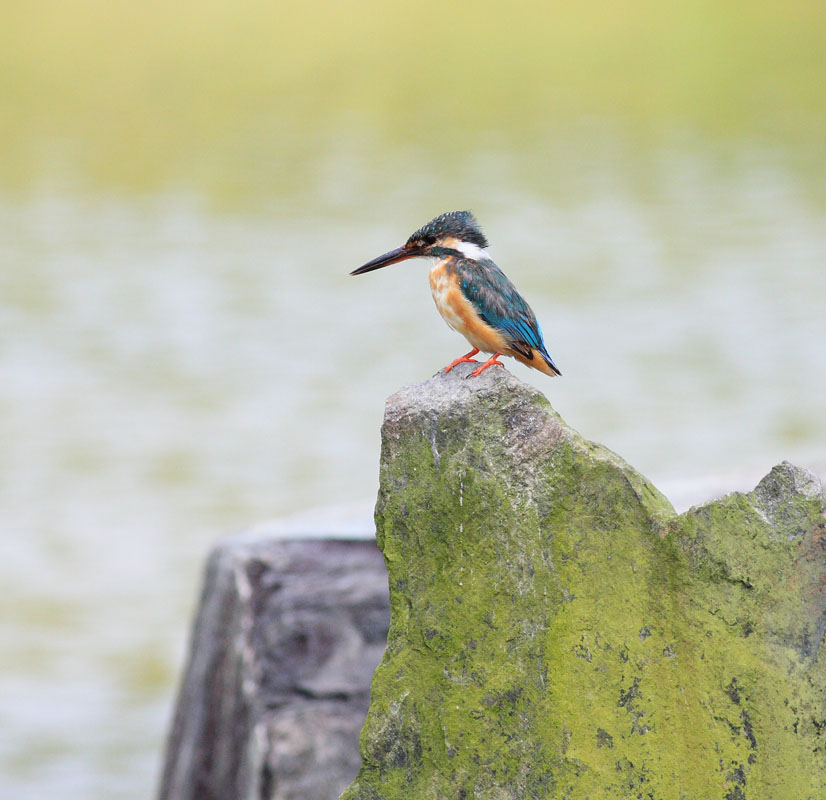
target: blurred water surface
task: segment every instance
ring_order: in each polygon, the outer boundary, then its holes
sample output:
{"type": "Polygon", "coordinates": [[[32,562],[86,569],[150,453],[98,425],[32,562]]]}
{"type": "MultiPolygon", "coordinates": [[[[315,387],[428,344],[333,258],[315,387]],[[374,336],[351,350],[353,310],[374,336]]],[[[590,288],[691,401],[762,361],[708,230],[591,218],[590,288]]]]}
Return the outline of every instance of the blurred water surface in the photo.
{"type": "Polygon", "coordinates": [[[0,2],[0,474],[0,773],[3,798],[142,798],[152,794],[203,558],[214,539],[266,519],[320,506],[370,502],[377,485],[379,430],[385,397],[406,383],[424,379],[468,348],[439,318],[430,298],[425,262],[409,262],[355,279],[346,274],[442,211],[473,207],[492,243],[491,253],[533,305],[564,378],[552,381],[515,363],[507,367],[543,390],[569,424],[614,449],[662,487],[750,486],[782,458],[823,471],[826,443],[826,6],[813,2],[696,2],[664,6],[651,0],[610,9],[602,3],[485,4],[454,17],[432,2],[281,5],[254,0],[112,4],[103,0],[0,2]]]}

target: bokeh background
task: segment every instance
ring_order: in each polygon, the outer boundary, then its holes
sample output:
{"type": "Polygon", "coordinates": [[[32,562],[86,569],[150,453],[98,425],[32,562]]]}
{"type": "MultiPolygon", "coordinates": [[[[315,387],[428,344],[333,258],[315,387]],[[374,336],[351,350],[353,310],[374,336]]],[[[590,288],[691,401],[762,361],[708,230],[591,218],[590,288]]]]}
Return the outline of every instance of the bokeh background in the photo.
{"type": "Polygon", "coordinates": [[[0,704],[0,777],[3,798],[145,798],[153,792],[204,557],[214,539],[265,519],[323,506],[367,507],[376,490],[380,422],[385,398],[402,385],[423,379],[468,348],[439,318],[430,299],[425,262],[410,262],[356,279],[348,271],[394,246],[433,215],[473,207],[492,242],[491,254],[531,301],[564,378],[552,381],[517,364],[508,368],[543,389],[568,423],[617,451],[662,487],[751,485],[783,457],[822,472],[826,445],[826,4],[810,0],[465,3],[223,0],[0,0],[0,704]]]}

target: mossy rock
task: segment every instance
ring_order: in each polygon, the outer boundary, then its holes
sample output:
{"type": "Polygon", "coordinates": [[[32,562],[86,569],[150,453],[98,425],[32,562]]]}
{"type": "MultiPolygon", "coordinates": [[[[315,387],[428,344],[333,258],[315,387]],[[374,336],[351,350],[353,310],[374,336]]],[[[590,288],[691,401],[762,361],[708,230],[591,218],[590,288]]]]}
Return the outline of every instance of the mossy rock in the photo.
{"type": "Polygon", "coordinates": [[[370,710],[361,738],[363,767],[343,800],[514,799],[518,798],[688,800],[822,800],[826,795],[826,677],[821,642],[826,621],[826,500],[815,477],[786,463],[775,468],[751,494],[735,494],[679,515],[651,484],[616,455],[569,429],[541,394],[497,367],[468,380],[469,364],[391,396],[383,425],[380,490],[376,511],[378,538],[389,571],[391,622],[386,653],[374,676],[370,710]]]}

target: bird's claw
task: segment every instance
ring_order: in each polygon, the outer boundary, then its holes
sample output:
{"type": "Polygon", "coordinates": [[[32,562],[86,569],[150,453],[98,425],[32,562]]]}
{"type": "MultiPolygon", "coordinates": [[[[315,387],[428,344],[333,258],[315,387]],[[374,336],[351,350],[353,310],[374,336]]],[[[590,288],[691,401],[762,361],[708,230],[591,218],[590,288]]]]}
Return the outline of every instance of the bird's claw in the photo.
{"type": "Polygon", "coordinates": [[[496,365],[504,367],[504,364],[497,360],[501,353],[496,353],[489,359],[480,366],[472,371],[467,377],[477,377],[489,367],[496,365]]]}

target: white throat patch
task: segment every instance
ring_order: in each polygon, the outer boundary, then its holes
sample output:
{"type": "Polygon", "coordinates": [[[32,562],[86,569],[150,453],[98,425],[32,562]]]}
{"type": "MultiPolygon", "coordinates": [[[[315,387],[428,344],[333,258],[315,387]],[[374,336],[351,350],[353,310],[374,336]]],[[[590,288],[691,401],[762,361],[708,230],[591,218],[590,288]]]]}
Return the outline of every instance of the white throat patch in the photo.
{"type": "Polygon", "coordinates": [[[461,241],[458,241],[454,247],[469,259],[477,261],[485,259],[489,260],[490,258],[486,250],[473,243],[461,241]]]}

